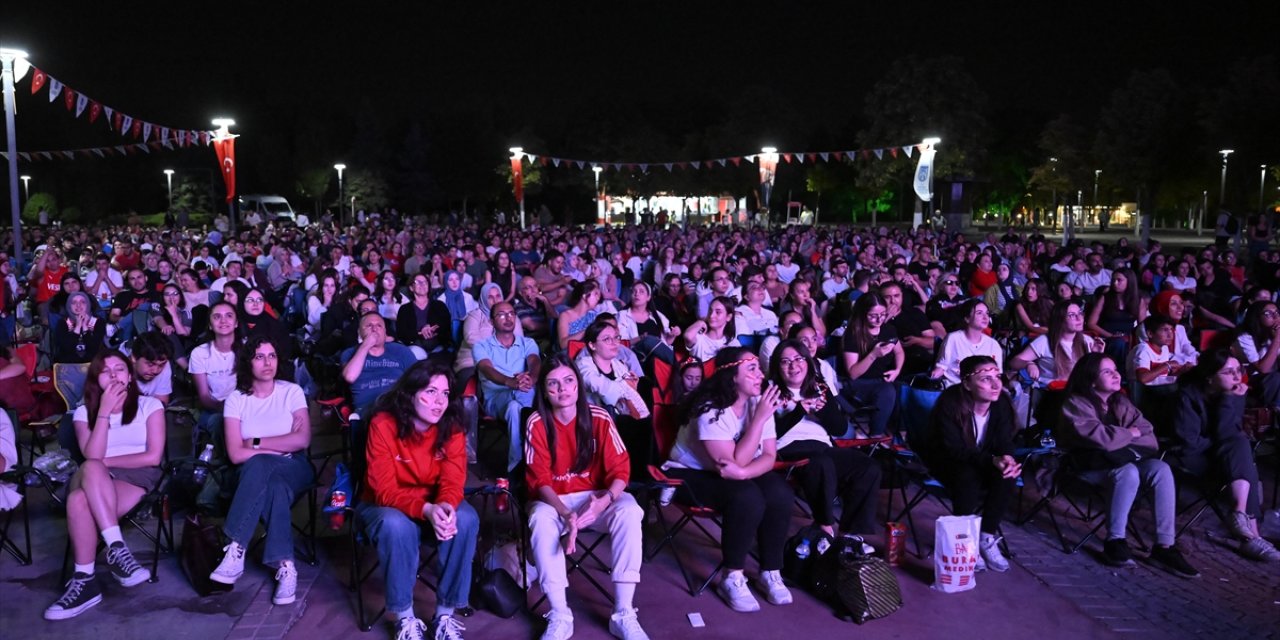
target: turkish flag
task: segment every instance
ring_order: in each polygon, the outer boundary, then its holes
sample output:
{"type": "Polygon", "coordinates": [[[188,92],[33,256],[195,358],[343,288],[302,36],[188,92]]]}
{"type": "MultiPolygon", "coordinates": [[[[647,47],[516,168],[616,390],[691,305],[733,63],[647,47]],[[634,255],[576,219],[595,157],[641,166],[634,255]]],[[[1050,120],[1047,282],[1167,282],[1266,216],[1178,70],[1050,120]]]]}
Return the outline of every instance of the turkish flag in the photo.
{"type": "Polygon", "coordinates": [[[63,96],[66,109],[69,111],[73,110],[75,102],[75,92],[68,87],[64,87],[63,96]]]}
{"type": "Polygon", "coordinates": [[[222,172],[226,186],[226,202],[230,203],[235,195],[235,171],[234,136],[213,138],[213,144],[222,172]]]}
{"type": "Polygon", "coordinates": [[[523,199],[523,187],[522,158],[511,158],[511,164],[513,176],[513,188],[516,201],[520,203],[523,199]]]}
{"type": "Polygon", "coordinates": [[[89,107],[89,122],[93,124],[100,115],[102,111],[102,107],[101,104],[95,101],[91,101],[89,107]]]}
{"type": "Polygon", "coordinates": [[[142,121],[138,120],[134,120],[131,127],[130,134],[136,139],[140,137],[142,129],[142,121]]]}
{"type": "Polygon", "coordinates": [[[32,79],[31,92],[33,95],[43,88],[47,79],[47,75],[41,70],[33,66],[32,66],[31,71],[33,75],[32,79]]]}

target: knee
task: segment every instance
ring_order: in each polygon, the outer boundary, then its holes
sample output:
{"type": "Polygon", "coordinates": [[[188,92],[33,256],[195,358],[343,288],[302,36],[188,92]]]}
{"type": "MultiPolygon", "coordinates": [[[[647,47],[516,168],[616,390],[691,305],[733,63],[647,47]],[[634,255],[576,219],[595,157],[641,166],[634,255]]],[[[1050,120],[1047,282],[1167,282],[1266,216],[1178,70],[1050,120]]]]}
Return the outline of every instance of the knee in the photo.
{"type": "Polygon", "coordinates": [[[875,386],[874,391],[874,398],[877,405],[882,405],[886,404],[891,405],[896,403],[897,397],[897,393],[893,384],[887,383],[880,383],[875,386]]]}
{"type": "Polygon", "coordinates": [[[789,509],[794,501],[795,497],[794,492],[790,486],[779,478],[775,479],[771,478],[769,482],[766,482],[761,492],[765,503],[769,509],[789,509]]]}
{"type": "Polygon", "coordinates": [[[476,511],[467,502],[463,501],[457,506],[456,513],[457,530],[459,535],[465,537],[473,537],[478,532],[480,524],[479,517],[476,511]]]}
{"type": "Polygon", "coordinates": [[[403,513],[395,509],[383,507],[376,522],[370,528],[370,534],[376,544],[393,544],[404,541],[416,541],[420,535],[419,525],[403,513]]]}
{"type": "Polygon", "coordinates": [[[623,493],[619,498],[616,517],[625,522],[638,524],[643,521],[644,513],[643,508],[629,494],[623,493]]]}
{"type": "Polygon", "coordinates": [[[762,519],[767,505],[766,495],[756,484],[750,481],[736,481],[740,486],[734,487],[733,493],[727,498],[725,510],[726,514],[736,519],[742,519],[757,522],[762,519]]]}
{"type": "Polygon", "coordinates": [[[528,522],[528,526],[531,533],[536,534],[545,531],[557,531],[560,518],[554,509],[549,506],[544,507],[542,504],[535,504],[530,511],[528,522]]]}
{"type": "Polygon", "coordinates": [[[1126,464],[1116,469],[1113,473],[1114,482],[1117,487],[1122,486],[1136,486],[1140,480],[1140,475],[1135,465],[1131,464],[1126,464]]]}

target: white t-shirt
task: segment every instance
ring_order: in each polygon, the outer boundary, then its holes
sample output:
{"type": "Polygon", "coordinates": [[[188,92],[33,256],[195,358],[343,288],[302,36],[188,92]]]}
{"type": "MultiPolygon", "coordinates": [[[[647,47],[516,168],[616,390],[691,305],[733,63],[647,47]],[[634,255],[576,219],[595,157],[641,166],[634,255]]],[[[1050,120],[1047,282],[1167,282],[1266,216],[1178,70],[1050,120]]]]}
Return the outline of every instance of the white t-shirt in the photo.
{"type": "Polygon", "coordinates": [[[800,266],[798,264],[794,263],[785,266],[779,263],[775,265],[779,280],[789,285],[795,278],[800,270],[800,266]]]}
{"type": "Polygon", "coordinates": [[[225,401],[235,389],[236,380],[235,371],[235,356],[234,351],[224,353],[214,348],[212,341],[200,345],[192,350],[189,360],[189,371],[192,375],[205,373],[211,396],[216,400],[225,401]]]}
{"type": "Polygon", "coordinates": [[[975,413],[973,416],[973,420],[975,436],[975,443],[979,448],[983,445],[990,417],[990,410],[987,414],[980,416],[975,413]]]}
{"type": "MultiPolygon", "coordinates": [[[[109,416],[107,448],[104,458],[143,453],[147,449],[147,432],[146,425],[148,417],[157,411],[163,412],[163,406],[158,400],[141,394],[138,398],[138,409],[133,421],[122,425],[123,413],[114,413],[109,416]]],[[[73,415],[73,422],[88,422],[88,410],[83,404],[77,407],[73,415]]]]}
{"type": "Polygon", "coordinates": [[[740,346],[736,336],[728,337],[728,341],[719,341],[711,338],[704,332],[696,335],[693,341],[689,346],[690,354],[694,357],[705,362],[714,359],[716,353],[723,348],[730,346],[740,346]]]}
{"type": "MultiPolygon", "coordinates": [[[[99,281],[99,273],[96,269],[87,273],[83,280],[83,286],[86,293],[99,299],[110,299],[113,295],[106,281],[99,281]]],[[[106,279],[118,289],[123,288],[124,284],[122,275],[119,271],[113,268],[108,268],[106,279]]]]}
{"type": "Polygon", "coordinates": [[[285,435],[291,432],[293,424],[293,414],[297,409],[307,409],[306,399],[299,385],[277,379],[273,392],[265,398],[261,398],[235,390],[227,398],[224,407],[224,418],[235,418],[240,420],[241,439],[271,437],[285,435]]]}
{"type": "Polygon", "coordinates": [[[1170,275],[1165,278],[1164,282],[1167,287],[1175,291],[1180,291],[1193,290],[1197,288],[1197,282],[1195,278],[1190,276],[1182,278],[1176,275],[1170,275]]]}
{"type": "Polygon", "coordinates": [[[1237,337],[1237,343],[1243,356],[1248,364],[1253,364],[1260,360],[1270,345],[1270,341],[1265,342],[1261,345],[1256,345],[1253,336],[1247,333],[1243,333],[1237,337]]]}
{"type": "MultiPolygon", "coordinates": [[[[1136,371],[1142,369],[1151,369],[1154,365],[1175,360],[1172,351],[1166,346],[1160,346],[1158,352],[1150,342],[1142,341],[1132,350],[1129,360],[1129,374],[1130,378],[1136,379],[1136,371]]],[[[1147,386],[1167,385],[1176,382],[1176,377],[1163,375],[1152,380],[1147,386]]]]}
{"type": "Polygon", "coordinates": [[[958,384],[960,380],[959,375],[960,364],[965,358],[976,355],[990,356],[995,360],[998,370],[1003,371],[1003,350],[997,341],[983,334],[976,345],[969,340],[964,331],[955,331],[948,334],[945,338],[937,360],[937,366],[942,368],[942,372],[948,386],[958,384]]]}
{"type": "Polygon", "coordinates": [[[829,277],[822,282],[822,289],[825,296],[830,299],[836,298],[840,293],[849,289],[850,285],[848,278],[838,281],[829,277]]]}
{"type": "Polygon", "coordinates": [[[137,377],[137,383],[141,394],[154,397],[164,395],[170,395],[173,393],[172,382],[172,369],[170,364],[166,363],[160,374],[159,374],[149,382],[137,377]]]}
{"type": "MultiPolygon", "coordinates": [[[[707,411],[681,428],[675,445],[672,450],[670,459],[665,466],[675,468],[685,468],[699,470],[717,470],[716,462],[711,459],[702,440],[735,442],[741,436],[747,422],[755,412],[759,398],[753,398],[748,401],[746,413],[740,420],[731,408],[707,411]]],[[[753,460],[763,454],[763,441],[777,440],[775,418],[771,413],[764,424],[761,436],[761,444],[753,455],[753,460]]]]}
{"type": "Polygon", "coordinates": [[[743,305],[736,307],[735,312],[739,323],[735,326],[739,334],[756,334],[767,333],[772,334],[778,332],[778,317],[774,312],[762,307],[758,314],[751,307],[743,305]]]}

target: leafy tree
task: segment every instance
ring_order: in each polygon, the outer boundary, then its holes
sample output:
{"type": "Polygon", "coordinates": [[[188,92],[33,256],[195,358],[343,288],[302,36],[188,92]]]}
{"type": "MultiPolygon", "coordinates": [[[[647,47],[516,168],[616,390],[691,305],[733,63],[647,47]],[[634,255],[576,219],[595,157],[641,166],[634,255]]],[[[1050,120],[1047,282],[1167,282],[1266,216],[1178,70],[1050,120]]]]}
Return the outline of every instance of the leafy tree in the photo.
{"type": "Polygon", "coordinates": [[[39,211],[43,209],[47,211],[51,220],[58,218],[59,211],[55,197],[51,193],[43,192],[38,192],[31,195],[23,207],[21,214],[22,219],[31,222],[37,222],[39,211]]]}
{"type": "Polygon", "coordinates": [[[305,198],[311,200],[313,208],[313,215],[317,217],[321,214],[321,210],[335,172],[331,168],[308,169],[299,175],[295,184],[296,191],[305,198]]]}
{"type": "Polygon", "coordinates": [[[385,211],[391,203],[389,186],[379,173],[365,169],[355,169],[344,175],[345,206],[349,208],[354,197],[355,211],[363,210],[367,212],[378,211],[385,211]]]}
{"type": "Polygon", "coordinates": [[[213,212],[213,205],[209,194],[210,186],[207,182],[203,182],[191,176],[179,176],[174,187],[174,211],[185,209],[189,212],[213,212]]]}

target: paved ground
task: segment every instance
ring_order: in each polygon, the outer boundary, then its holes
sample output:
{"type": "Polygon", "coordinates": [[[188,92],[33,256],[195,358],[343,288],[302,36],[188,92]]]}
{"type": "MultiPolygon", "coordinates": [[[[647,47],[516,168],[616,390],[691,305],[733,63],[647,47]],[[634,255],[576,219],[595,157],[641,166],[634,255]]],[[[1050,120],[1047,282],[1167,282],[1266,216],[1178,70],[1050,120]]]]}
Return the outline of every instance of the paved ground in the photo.
{"type": "MultiPolygon", "coordinates": [[[[643,624],[653,638],[795,638],[797,634],[908,638],[986,637],[991,638],[1280,638],[1280,565],[1261,565],[1241,558],[1224,539],[1215,517],[1209,512],[1180,542],[1204,577],[1185,581],[1144,565],[1122,572],[1105,567],[1096,560],[1096,541],[1074,556],[1062,553],[1045,516],[1020,527],[1006,522],[1005,533],[1015,554],[1013,570],[1005,574],[981,574],[975,591],[950,596],[930,590],[932,560],[911,557],[897,572],[904,598],[904,608],[890,617],[858,627],[834,618],[823,604],[798,591],[795,605],[779,608],[766,604],[759,614],[733,614],[713,593],[689,597],[670,551],[665,551],[646,565],[636,601],[643,624]],[[692,630],[685,617],[690,612],[701,612],[707,628],[692,630]]],[[[300,601],[284,608],[271,606],[271,572],[254,562],[231,594],[197,598],[170,555],[160,558],[160,581],[126,590],[107,583],[104,603],[75,620],[50,624],[39,613],[62,591],[56,583],[65,541],[65,521],[44,495],[32,498],[36,562],[22,567],[6,554],[0,560],[0,637],[45,638],[124,638],[146,633],[178,638],[271,638],[390,637],[390,623],[378,624],[369,635],[359,633],[354,618],[354,594],[347,589],[350,550],[346,533],[324,533],[318,567],[300,564],[300,601]]],[[[608,603],[580,577],[573,577],[570,602],[577,615],[577,639],[606,638],[608,603]]],[[[482,611],[465,620],[468,638],[532,638],[541,632],[541,610],[504,620],[482,611]]],[[[706,576],[718,555],[712,546],[689,531],[683,554],[695,575],[706,576]]],[[[927,502],[915,518],[925,539],[931,539],[931,519],[941,510],[927,502]]],[[[433,594],[419,587],[415,604],[424,617],[432,611],[433,594]]],[[[375,577],[366,588],[371,606],[381,607],[381,581],[375,577]]],[[[135,531],[126,534],[144,563],[150,556],[135,531]]],[[[1082,522],[1064,520],[1074,541],[1085,530],[1082,522]]],[[[1135,521],[1143,533],[1150,531],[1150,514],[1140,511],[1135,521]]]]}

